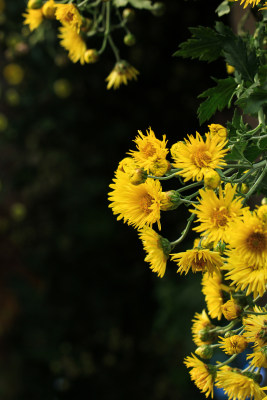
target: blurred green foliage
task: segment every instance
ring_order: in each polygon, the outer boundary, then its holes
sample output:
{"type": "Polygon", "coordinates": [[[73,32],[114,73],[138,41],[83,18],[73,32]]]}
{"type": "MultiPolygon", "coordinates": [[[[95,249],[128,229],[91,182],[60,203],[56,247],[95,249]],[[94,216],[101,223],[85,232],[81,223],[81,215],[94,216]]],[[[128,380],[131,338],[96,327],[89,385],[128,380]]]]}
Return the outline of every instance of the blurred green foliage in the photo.
{"type": "MultiPolygon", "coordinates": [[[[200,2],[168,0],[164,16],[156,18],[146,11],[140,11],[131,26],[138,44],[126,50],[125,56],[141,73],[137,83],[132,83],[115,92],[106,90],[104,79],[112,68],[113,60],[106,55],[99,63],[83,67],[69,62],[48,25],[44,29],[45,42],[35,35],[28,37],[22,23],[23,1],[8,2],[0,25],[1,53],[1,102],[2,128],[0,134],[0,266],[0,346],[0,399],[40,400],[81,398],[118,400],[131,399],[161,400],[169,399],[200,398],[183,365],[183,359],[192,349],[190,327],[194,312],[201,311],[200,276],[177,276],[174,265],[169,265],[166,277],[158,279],[143,261],[144,253],[135,231],[117,221],[108,208],[107,191],[118,163],[129,149],[138,129],[145,131],[150,125],[159,138],[166,133],[170,144],[199,129],[196,114],[198,104],[197,95],[209,86],[209,77],[216,67],[216,76],[226,76],[225,67],[218,62],[210,66],[196,62],[181,60],[171,57],[177,45],[188,37],[188,26],[214,24],[213,1],[200,2]],[[24,70],[24,79],[17,86],[4,80],[3,69],[10,63],[18,64],[24,70]],[[204,5],[209,11],[203,14],[204,5]]],[[[163,224],[163,235],[175,239],[183,228],[184,210],[177,209],[176,217],[165,214],[163,224]]]]}

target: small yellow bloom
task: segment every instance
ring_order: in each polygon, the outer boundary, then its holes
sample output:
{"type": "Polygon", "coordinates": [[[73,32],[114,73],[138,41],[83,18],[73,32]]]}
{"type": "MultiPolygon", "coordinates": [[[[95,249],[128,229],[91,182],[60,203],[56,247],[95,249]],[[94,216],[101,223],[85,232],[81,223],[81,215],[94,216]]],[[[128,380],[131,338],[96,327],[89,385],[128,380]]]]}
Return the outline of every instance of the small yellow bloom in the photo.
{"type": "Polygon", "coordinates": [[[193,322],[192,327],[192,334],[194,343],[198,346],[201,346],[205,344],[209,344],[213,343],[214,335],[208,331],[214,328],[214,326],[211,322],[205,310],[203,310],[201,314],[196,312],[192,321],[193,322]]]}
{"type": "Polygon", "coordinates": [[[84,55],[85,62],[89,64],[95,63],[97,62],[99,58],[99,54],[97,50],[95,49],[87,49],[84,55]]]}
{"type": "Polygon", "coordinates": [[[58,36],[61,40],[60,41],[61,46],[65,48],[68,52],[68,56],[73,63],[75,63],[79,61],[83,65],[85,61],[86,44],[80,35],[74,30],[68,27],[69,26],[63,26],[59,28],[59,32],[60,32],[58,36]]]}
{"type": "Polygon", "coordinates": [[[129,174],[133,173],[138,167],[138,166],[133,158],[129,157],[125,157],[125,158],[121,160],[118,166],[118,170],[129,174]]]}
{"type": "Polygon", "coordinates": [[[220,344],[223,344],[220,346],[226,354],[230,355],[242,353],[246,348],[248,344],[245,338],[241,335],[235,335],[228,337],[224,338],[220,338],[221,340],[220,344]]]}
{"type": "Polygon", "coordinates": [[[200,390],[201,392],[205,394],[206,398],[210,395],[213,399],[213,385],[216,375],[216,369],[211,365],[206,364],[199,360],[196,356],[192,354],[192,358],[191,356],[186,357],[184,362],[187,368],[191,368],[190,372],[191,379],[200,390]]]}
{"type": "Polygon", "coordinates": [[[213,350],[211,346],[209,345],[200,345],[195,351],[195,353],[199,356],[204,359],[210,359],[213,355],[213,350]]]}
{"type": "Polygon", "coordinates": [[[204,181],[205,187],[207,187],[209,189],[215,189],[220,185],[221,181],[220,175],[214,170],[212,170],[208,172],[204,175],[204,181]]]}
{"type": "Polygon", "coordinates": [[[235,71],[235,67],[234,67],[231,65],[227,63],[226,64],[226,70],[229,75],[233,74],[235,71]]]}
{"type": "Polygon", "coordinates": [[[147,178],[147,174],[142,168],[138,168],[134,170],[129,174],[129,178],[130,182],[134,185],[138,185],[141,184],[145,182],[147,178]]]}
{"type": "Polygon", "coordinates": [[[141,239],[145,250],[147,254],[145,261],[150,263],[150,267],[152,271],[157,273],[159,277],[163,277],[165,273],[167,260],[168,260],[170,251],[171,251],[171,246],[169,241],[158,234],[151,228],[147,227],[143,227],[139,232],[139,236],[141,239]]]}
{"type": "Polygon", "coordinates": [[[194,248],[185,252],[171,254],[171,260],[177,262],[179,267],[177,272],[182,274],[183,273],[187,274],[191,267],[193,273],[200,271],[203,272],[207,271],[211,276],[214,272],[218,272],[223,264],[223,260],[218,252],[211,251],[207,249],[194,248]]]}
{"type": "Polygon", "coordinates": [[[54,1],[55,0],[49,0],[43,5],[42,10],[44,17],[50,19],[54,19],[55,17],[56,5],[54,1]]]}
{"type": "Polygon", "coordinates": [[[37,29],[42,22],[43,20],[43,16],[42,9],[28,9],[25,11],[27,12],[21,15],[26,19],[23,22],[24,25],[29,25],[30,32],[36,29],[37,29]]]}
{"type": "Polygon", "coordinates": [[[211,136],[213,137],[217,136],[223,140],[225,140],[227,137],[227,129],[223,126],[219,124],[210,124],[212,125],[208,125],[211,136]]]}
{"type": "Polygon", "coordinates": [[[166,211],[173,210],[177,208],[181,203],[180,198],[180,193],[174,190],[169,190],[171,191],[163,192],[162,193],[162,199],[161,210],[166,211]]]}
{"type": "Polygon", "coordinates": [[[56,8],[55,15],[56,19],[60,21],[62,24],[70,29],[74,30],[77,34],[79,34],[81,26],[82,26],[82,18],[77,8],[74,4],[70,3],[68,4],[56,4],[56,8]]]}
{"type": "Polygon", "coordinates": [[[229,300],[225,303],[222,305],[221,309],[224,316],[227,320],[231,320],[235,319],[241,314],[242,310],[240,306],[231,299],[232,300],[229,300]]]}
{"type": "Polygon", "coordinates": [[[3,70],[3,75],[6,81],[11,85],[17,85],[21,83],[24,77],[24,71],[18,64],[12,63],[7,65],[6,65],[3,70]]]}
{"type": "Polygon", "coordinates": [[[113,69],[106,79],[107,83],[108,81],[107,88],[108,90],[112,88],[117,89],[121,86],[121,84],[127,85],[128,81],[133,80],[137,80],[137,76],[139,73],[134,67],[130,65],[127,61],[122,60],[118,62],[117,62],[114,67],[113,69]]]}

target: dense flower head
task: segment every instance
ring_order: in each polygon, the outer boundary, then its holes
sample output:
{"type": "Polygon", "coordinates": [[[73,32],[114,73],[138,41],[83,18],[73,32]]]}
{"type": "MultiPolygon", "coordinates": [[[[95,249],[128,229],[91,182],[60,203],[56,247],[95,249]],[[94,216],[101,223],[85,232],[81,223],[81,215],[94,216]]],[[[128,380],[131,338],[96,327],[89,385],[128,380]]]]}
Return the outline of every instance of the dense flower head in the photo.
{"type": "Polygon", "coordinates": [[[224,316],[227,320],[233,320],[240,316],[240,315],[242,311],[241,307],[232,299],[231,299],[222,305],[221,309],[224,316]]]}
{"type": "Polygon", "coordinates": [[[121,85],[122,84],[127,85],[128,81],[133,80],[137,80],[137,77],[139,73],[135,68],[126,61],[124,60],[119,60],[115,65],[113,69],[106,79],[108,83],[107,85],[107,89],[111,89],[113,87],[114,89],[118,89],[121,85]]]}
{"type": "Polygon", "coordinates": [[[60,21],[62,25],[63,25],[73,30],[78,34],[80,30],[82,23],[82,18],[77,8],[74,4],[70,3],[68,4],[56,4],[56,8],[55,15],[56,19],[60,21]]]}
{"type": "Polygon", "coordinates": [[[135,159],[136,163],[146,171],[156,176],[163,176],[169,168],[169,164],[166,158],[168,151],[166,147],[167,144],[166,137],[164,134],[162,140],[157,139],[153,130],[149,127],[145,136],[140,130],[138,131],[139,135],[135,138],[134,142],[136,143],[137,150],[130,150],[129,154],[135,159]]]}
{"type": "Polygon", "coordinates": [[[179,267],[177,272],[182,274],[183,273],[187,274],[191,267],[193,273],[200,271],[202,272],[206,272],[212,275],[214,272],[218,272],[220,268],[223,264],[222,258],[218,252],[211,251],[208,249],[195,248],[184,252],[171,254],[171,260],[176,261],[179,267]]]}
{"type": "Polygon", "coordinates": [[[25,18],[23,22],[24,25],[28,25],[31,32],[32,31],[33,31],[39,27],[43,20],[43,16],[42,9],[27,9],[25,13],[21,15],[25,18]]]}
{"type": "Polygon", "coordinates": [[[211,365],[205,364],[194,355],[192,353],[192,357],[186,357],[184,362],[187,368],[192,368],[189,372],[192,380],[195,384],[200,390],[201,392],[205,394],[206,398],[210,395],[213,399],[213,384],[215,379],[216,373],[216,369],[211,365]]]}
{"type": "MultiPolygon", "coordinates": [[[[244,335],[249,342],[255,343],[255,345],[257,345],[261,347],[267,344],[267,315],[255,315],[251,314],[244,318],[243,319],[243,323],[245,330],[244,335]]],[[[266,313],[266,312],[265,308],[262,308],[258,306],[255,306],[253,310],[258,313],[266,313]]]]}
{"type": "Polygon", "coordinates": [[[167,260],[168,260],[171,247],[169,241],[161,236],[151,228],[146,226],[139,231],[139,237],[141,238],[144,248],[147,253],[145,260],[146,262],[150,263],[150,267],[152,271],[157,273],[159,277],[163,277],[165,273],[167,260]]]}
{"type": "Polygon", "coordinates": [[[249,210],[245,210],[243,214],[242,219],[236,221],[231,232],[230,239],[230,246],[235,249],[239,254],[243,261],[256,266],[261,266],[266,263],[267,257],[267,227],[257,215],[256,212],[250,212],[249,210]]]}
{"type": "Polygon", "coordinates": [[[225,300],[229,295],[230,290],[228,286],[223,283],[222,277],[222,273],[217,273],[212,276],[211,277],[208,273],[204,273],[202,281],[202,291],[204,295],[208,310],[209,315],[213,318],[221,319],[222,315],[222,306],[225,300]]]}
{"type": "Polygon", "coordinates": [[[244,258],[239,251],[233,249],[225,252],[228,257],[227,261],[222,268],[227,271],[225,278],[232,281],[230,285],[233,286],[238,290],[246,291],[247,296],[252,293],[254,298],[261,296],[265,293],[267,281],[267,259],[261,264],[256,264],[255,261],[251,262],[244,260],[244,258]]]}
{"type": "Polygon", "coordinates": [[[228,150],[224,148],[227,143],[227,140],[222,140],[217,135],[213,137],[208,133],[206,135],[206,141],[204,141],[200,134],[196,131],[196,138],[192,135],[188,135],[188,141],[186,138],[184,143],[179,142],[179,151],[172,151],[172,155],[174,160],[173,166],[182,170],[177,173],[182,176],[185,182],[191,179],[199,181],[203,179],[204,175],[208,172],[213,170],[216,168],[221,168],[226,164],[223,159],[228,150]]]}
{"type": "Polygon", "coordinates": [[[195,313],[194,317],[192,321],[193,322],[192,329],[193,340],[196,345],[200,346],[204,344],[209,344],[213,342],[211,335],[209,334],[209,330],[213,328],[214,328],[214,326],[210,320],[205,310],[203,310],[202,313],[195,313]]]}
{"type": "Polygon", "coordinates": [[[207,240],[214,242],[214,246],[216,246],[220,240],[227,243],[229,242],[232,223],[236,221],[241,215],[243,210],[242,207],[242,201],[241,197],[235,197],[236,193],[236,184],[234,187],[229,183],[225,185],[225,190],[220,186],[218,195],[218,197],[214,191],[200,189],[199,193],[201,197],[199,200],[199,204],[195,205],[195,209],[190,210],[191,212],[196,214],[198,218],[196,222],[200,222],[200,225],[194,228],[192,228],[198,232],[202,232],[201,235],[207,236],[207,240]]]}
{"type": "Polygon", "coordinates": [[[161,228],[160,219],[161,196],[162,190],[159,180],[148,179],[143,183],[137,186],[132,184],[129,179],[130,179],[128,174],[119,170],[117,170],[114,180],[114,183],[109,186],[113,189],[109,194],[110,206],[114,214],[118,215],[117,220],[123,219],[123,221],[137,228],[141,228],[146,225],[151,227],[155,223],[157,223],[159,229],[161,228]]]}
{"type": "Polygon", "coordinates": [[[81,36],[75,30],[71,29],[67,26],[64,25],[59,28],[59,32],[60,32],[58,36],[61,40],[60,41],[61,46],[63,47],[69,52],[68,55],[71,61],[75,63],[79,61],[83,65],[85,61],[84,56],[87,48],[85,42],[81,36]]]}
{"type": "Polygon", "coordinates": [[[233,336],[223,338],[219,338],[221,339],[220,344],[221,344],[220,348],[222,348],[225,353],[229,355],[238,354],[242,352],[246,349],[248,343],[247,342],[245,338],[241,335],[231,335],[233,336]]]}
{"type": "Polygon", "coordinates": [[[222,388],[227,396],[229,400],[244,400],[248,398],[256,400],[262,400],[265,396],[264,390],[265,388],[261,388],[255,380],[258,376],[257,374],[249,373],[242,373],[242,371],[236,368],[235,369],[225,366],[218,370],[215,384],[218,388],[222,388]]]}

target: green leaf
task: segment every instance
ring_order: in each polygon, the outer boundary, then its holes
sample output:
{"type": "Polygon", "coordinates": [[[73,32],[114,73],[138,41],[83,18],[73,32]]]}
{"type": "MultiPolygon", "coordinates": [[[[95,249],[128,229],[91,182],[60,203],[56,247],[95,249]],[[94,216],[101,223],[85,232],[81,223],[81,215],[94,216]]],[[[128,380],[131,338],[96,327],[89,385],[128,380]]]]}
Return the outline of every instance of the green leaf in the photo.
{"type": "Polygon", "coordinates": [[[262,150],[259,149],[258,146],[254,145],[249,145],[244,152],[244,156],[248,161],[252,162],[256,160],[258,156],[262,153],[262,150]]]}
{"type": "Polygon", "coordinates": [[[113,0],[113,3],[115,7],[124,7],[128,4],[128,0],[113,0]]]}
{"type": "Polygon", "coordinates": [[[198,58],[199,60],[210,61],[208,62],[218,59],[222,52],[222,47],[221,38],[219,34],[209,27],[205,27],[199,26],[200,27],[189,28],[192,34],[192,38],[189,39],[185,42],[181,43],[178,50],[174,54],[174,56],[180,56],[186,58],[188,57],[194,59],[198,58]]]}
{"type": "Polygon", "coordinates": [[[236,81],[231,77],[224,79],[214,79],[217,84],[218,85],[207,90],[198,96],[199,98],[203,98],[207,97],[207,99],[199,106],[198,111],[198,117],[201,124],[210,118],[217,110],[222,111],[226,106],[229,108],[232,97],[236,87],[236,81]]]}
{"type": "Polygon", "coordinates": [[[218,15],[220,17],[229,13],[230,12],[230,8],[228,0],[224,0],[217,8],[215,11],[218,15]]]}
{"type": "Polygon", "coordinates": [[[152,10],[154,8],[150,0],[128,0],[131,5],[135,8],[140,9],[145,9],[152,10]]]}
{"type": "Polygon", "coordinates": [[[260,108],[266,105],[267,105],[267,79],[262,85],[258,82],[253,84],[243,92],[243,93],[235,103],[235,104],[240,106],[246,114],[257,114],[260,108]]]}
{"type": "Polygon", "coordinates": [[[238,112],[236,108],[234,111],[233,119],[232,117],[232,122],[227,121],[227,128],[229,140],[238,136],[238,133],[241,134],[241,135],[246,133],[248,128],[247,129],[247,124],[244,124],[242,117],[238,112]]]}
{"type": "Polygon", "coordinates": [[[244,156],[244,152],[246,148],[247,144],[247,142],[243,141],[241,141],[237,144],[232,145],[230,153],[228,153],[225,157],[226,160],[229,161],[235,161],[246,160],[246,158],[244,156]]]}

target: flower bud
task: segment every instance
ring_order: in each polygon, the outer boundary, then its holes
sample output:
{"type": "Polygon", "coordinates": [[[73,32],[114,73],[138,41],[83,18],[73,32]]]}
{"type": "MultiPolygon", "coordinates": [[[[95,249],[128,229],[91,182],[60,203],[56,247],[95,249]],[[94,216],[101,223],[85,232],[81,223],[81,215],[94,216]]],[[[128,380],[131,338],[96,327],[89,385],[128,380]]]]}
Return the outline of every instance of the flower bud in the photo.
{"type": "Polygon", "coordinates": [[[265,224],[267,223],[267,205],[265,204],[263,205],[262,205],[258,208],[257,213],[258,218],[265,224]]]}
{"type": "Polygon", "coordinates": [[[93,23],[92,19],[88,18],[82,17],[82,22],[81,31],[86,32],[90,31],[91,28],[93,23]]]}
{"type": "Polygon", "coordinates": [[[229,75],[234,73],[235,71],[235,67],[234,67],[231,65],[227,63],[226,64],[226,70],[229,75]]]}
{"type": "Polygon", "coordinates": [[[134,185],[138,185],[144,183],[146,181],[147,177],[147,172],[145,171],[141,168],[138,168],[129,174],[129,178],[130,182],[134,185]]]}
{"type": "Polygon", "coordinates": [[[221,179],[219,175],[215,170],[210,170],[212,171],[208,171],[204,176],[204,183],[206,187],[206,188],[211,189],[215,189],[220,185],[221,179]]]}
{"type": "Polygon", "coordinates": [[[240,191],[242,191],[240,192],[244,194],[248,193],[249,189],[248,185],[244,183],[242,183],[240,191]]]}
{"type": "Polygon", "coordinates": [[[222,139],[226,139],[227,135],[227,129],[221,125],[219,124],[210,124],[212,125],[208,125],[210,132],[211,136],[213,136],[217,135],[222,139]]]}
{"type": "Polygon", "coordinates": [[[43,16],[48,19],[54,19],[55,17],[56,6],[53,2],[49,1],[48,1],[43,5],[42,10],[43,16]]]}
{"type": "Polygon", "coordinates": [[[166,7],[164,3],[160,2],[156,2],[155,4],[154,2],[153,9],[151,11],[154,16],[158,17],[164,15],[166,7]]]}
{"type": "Polygon", "coordinates": [[[128,46],[133,46],[136,42],[135,36],[132,34],[130,33],[125,35],[123,41],[124,39],[124,44],[128,46]]]}
{"type": "Polygon", "coordinates": [[[160,177],[160,176],[164,176],[166,172],[170,169],[170,162],[163,158],[159,158],[161,159],[157,159],[152,163],[151,164],[149,170],[150,174],[160,177]]]}
{"type": "Polygon", "coordinates": [[[169,190],[171,191],[163,192],[162,193],[161,208],[159,208],[163,211],[167,211],[176,209],[181,203],[180,198],[180,193],[174,190],[169,190]]]}
{"type": "Polygon", "coordinates": [[[266,205],[267,203],[267,199],[265,196],[261,201],[262,206],[263,205],[266,205]]]}
{"type": "Polygon", "coordinates": [[[213,249],[218,252],[222,255],[224,252],[226,248],[226,244],[223,242],[219,241],[215,248],[213,249]]]}
{"type": "Polygon", "coordinates": [[[98,51],[95,49],[90,49],[86,50],[86,51],[84,55],[84,58],[85,62],[90,64],[92,63],[96,63],[98,61],[99,57],[98,51]]]}
{"type": "Polygon", "coordinates": [[[237,318],[241,314],[242,310],[240,306],[232,300],[228,300],[226,303],[221,306],[221,309],[224,316],[227,320],[232,320],[237,318]]]}
{"type": "Polygon", "coordinates": [[[209,345],[200,345],[195,351],[195,353],[199,356],[204,359],[210,359],[213,355],[213,350],[211,346],[209,345]]]}
{"type": "Polygon", "coordinates": [[[204,342],[212,341],[214,338],[214,334],[208,331],[210,330],[209,327],[206,327],[204,328],[199,331],[198,330],[198,335],[201,341],[204,342]]]}
{"type": "Polygon", "coordinates": [[[42,7],[43,3],[43,1],[41,0],[29,0],[27,6],[28,9],[40,9],[42,7]]]}
{"type": "Polygon", "coordinates": [[[135,17],[135,11],[133,9],[127,8],[125,10],[124,8],[122,15],[123,19],[127,20],[129,22],[133,21],[135,17]]]}

